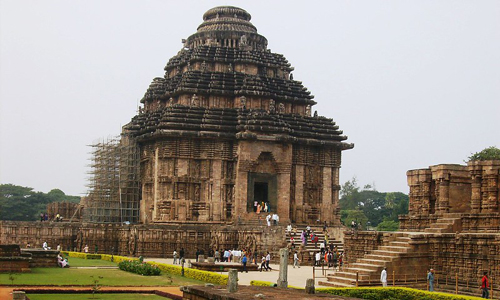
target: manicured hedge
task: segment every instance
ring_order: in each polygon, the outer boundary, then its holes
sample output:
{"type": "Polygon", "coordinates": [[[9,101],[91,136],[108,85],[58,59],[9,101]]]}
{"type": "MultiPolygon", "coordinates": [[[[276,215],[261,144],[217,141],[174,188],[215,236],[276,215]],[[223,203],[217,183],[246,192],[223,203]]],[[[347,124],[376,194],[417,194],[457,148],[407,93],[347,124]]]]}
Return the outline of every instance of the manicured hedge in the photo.
{"type": "MultiPolygon", "coordinates": [[[[228,277],[227,275],[223,275],[213,272],[206,271],[189,268],[184,268],[184,276],[189,278],[219,285],[227,285],[228,277]]],[[[161,271],[172,274],[177,275],[181,275],[182,269],[180,266],[177,266],[160,263],[152,262],[146,262],[159,267],[161,271]]]]}
{"type": "Polygon", "coordinates": [[[101,259],[102,254],[95,254],[78,252],[66,251],[60,251],[61,254],[64,255],[71,257],[87,259],[101,259]]]}
{"type": "Polygon", "coordinates": [[[253,286],[274,286],[274,283],[266,281],[251,280],[250,285],[253,286]]]}
{"type": "Polygon", "coordinates": [[[431,292],[408,288],[403,288],[377,287],[373,288],[369,287],[360,287],[356,288],[318,288],[315,290],[319,293],[326,293],[341,296],[352,297],[373,300],[448,300],[481,299],[481,298],[469,296],[464,296],[435,292],[431,292]]]}
{"type": "MultiPolygon", "coordinates": [[[[227,285],[228,276],[212,272],[200,270],[189,268],[184,268],[184,276],[189,278],[219,285],[227,285]]],[[[181,266],[152,262],[145,262],[151,265],[156,266],[163,272],[175,275],[181,275],[182,270],[181,266]]],[[[124,261],[138,261],[138,258],[133,258],[121,256],[105,254],[97,254],[100,259],[117,263],[124,261]]],[[[90,255],[96,255],[87,253],[75,252],[62,251],[60,252],[70,257],[74,257],[85,258],[90,255]]]]}
{"type": "Polygon", "coordinates": [[[126,271],[146,276],[157,276],[161,274],[161,270],[157,266],[141,262],[137,260],[123,260],[125,261],[121,261],[118,265],[120,269],[126,271]]]}

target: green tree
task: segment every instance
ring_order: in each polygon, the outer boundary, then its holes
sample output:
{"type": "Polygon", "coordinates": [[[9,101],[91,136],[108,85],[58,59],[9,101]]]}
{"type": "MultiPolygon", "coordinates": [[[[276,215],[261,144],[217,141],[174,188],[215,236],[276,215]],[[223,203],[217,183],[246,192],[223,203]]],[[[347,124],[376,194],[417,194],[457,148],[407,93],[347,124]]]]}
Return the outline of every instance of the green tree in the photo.
{"type": "Polygon", "coordinates": [[[474,161],[495,160],[500,160],[500,149],[496,148],[495,146],[491,146],[491,147],[486,148],[479,152],[474,153],[469,156],[467,161],[466,162],[470,161],[474,161]]]}
{"type": "MultiPolygon", "coordinates": [[[[408,210],[409,196],[403,193],[397,192],[382,193],[377,191],[372,185],[365,185],[362,190],[358,185],[355,177],[341,186],[340,199],[339,203],[341,210],[341,219],[348,227],[353,217],[348,217],[351,211],[360,211],[367,218],[367,222],[370,222],[370,226],[376,226],[384,221],[393,221],[399,224],[398,216],[401,214],[407,214],[408,210]]],[[[363,221],[363,225],[367,224],[363,221]]]]}
{"type": "Polygon", "coordinates": [[[46,212],[47,203],[48,204],[52,202],[69,201],[75,202],[76,198],[77,198],[79,202],[79,197],[65,195],[62,191],[55,189],[46,194],[42,192],[35,192],[31,187],[25,187],[9,184],[0,184],[0,220],[31,221],[38,220],[40,213],[46,212]]]}
{"type": "Polygon", "coordinates": [[[391,220],[387,220],[378,224],[377,229],[377,230],[382,231],[397,231],[399,228],[399,222],[398,222],[391,220]]]}
{"type": "Polygon", "coordinates": [[[364,211],[358,210],[342,210],[341,213],[341,218],[344,223],[346,226],[350,226],[351,222],[354,221],[358,224],[361,224],[363,229],[365,229],[368,221],[368,219],[363,212],[364,211]]]}

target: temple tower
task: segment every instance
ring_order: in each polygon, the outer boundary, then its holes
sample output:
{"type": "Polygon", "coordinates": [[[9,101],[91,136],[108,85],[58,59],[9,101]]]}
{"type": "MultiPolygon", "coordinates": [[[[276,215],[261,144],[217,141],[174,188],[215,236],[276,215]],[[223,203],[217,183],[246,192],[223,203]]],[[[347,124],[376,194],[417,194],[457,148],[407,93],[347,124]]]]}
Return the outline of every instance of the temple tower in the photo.
{"type": "Polygon", "coordinates": [[[142,223],[200,222],[224,223],[257,218],[254,203],[267,205],[271,212],[277,212],[282,222],[305,223],[320,221],[333,225],[339,223],[338,195],[341,151],[353,148],[353,144],[345,143],[346,137],[332,119],[311,114],[311,107],[317,103],[300,81],[293,80],[293,68],[283,55],[274,53],[267,49],[267,39],[258,33],[249,13],[240,8],[224,6],[210,9],[203,16],[203,22],[194,34],[183,40],[185,46],[166,64],[164,76],[154,79],[141,101],[145,106],[123,129],[123,134],[138,142],[140,153],[141,210],[140,217],[142,223]]]}

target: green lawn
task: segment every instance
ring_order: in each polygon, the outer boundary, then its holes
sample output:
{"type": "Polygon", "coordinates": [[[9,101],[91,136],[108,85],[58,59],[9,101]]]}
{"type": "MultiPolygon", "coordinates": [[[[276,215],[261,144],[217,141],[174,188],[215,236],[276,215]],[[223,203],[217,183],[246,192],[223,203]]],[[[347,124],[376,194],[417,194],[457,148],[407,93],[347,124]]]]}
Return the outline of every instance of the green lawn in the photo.
{"type": "Polygon", "coordinates": [[[91,294],[28,294],[28,297],[32,300],[64,300],[68,299],[77,300],[97,299],[110,300],[156,300],[168,300],[169,298],[148,294],[96,294],[94,299],[91,294]]]}
{"type": "Polygon", "coordinates": [[[73,267],[83,267],[104,266],[116,266],[117,268],[117,264],[113,262],[97,259],[87,259],[70,257],[69,256],[68,261],[70,266],[73,267]]]}
{"type": "MultiPolygon", "coordinates": [[[[204,284],[204,282],[199,281],[175,275],[171,276],[173,282],[171,283],[167,275],[163,273],[159,276],[143,276],[115,269],[95,269],[57,268],[34,268],[31,273],[27,273],[15,274],[14,285],[33,285],[37,286],[44,285],[64,285],[87,286],[93,285],[93,280],[98,279],[100,285],[105,286],[171,286],[204,284]]],[[[0,274],[0,282],[3,284],[12,284],[9,278],[9,274],[0,274]]]]}

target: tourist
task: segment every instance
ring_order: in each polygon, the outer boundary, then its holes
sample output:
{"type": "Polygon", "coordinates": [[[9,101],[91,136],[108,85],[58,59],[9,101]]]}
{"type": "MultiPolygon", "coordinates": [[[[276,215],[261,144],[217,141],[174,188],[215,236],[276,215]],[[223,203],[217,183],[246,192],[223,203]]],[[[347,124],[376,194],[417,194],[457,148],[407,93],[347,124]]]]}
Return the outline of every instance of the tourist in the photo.
{"type": "Polygon", "coordinates": [[[292,229],[292,224],[288,224],[287,227],[287,232],[291,237],[292,229]]]}
{"type": "Polygon", "coordinates": [[[44,220],[44,214],[42,213],[40,213],[40,221],[43,222],[44,220]]]}
{"type": "Polygon", "coordinates": [[[306,231],[308,235],[309,235],[311,231],[311,227],[309,225],[306,227],[306,231]]]}
{"type": "Polygon", "coordinates": [[[44,241],[42,245],[42,248],[45,250],[49,250],[50,248],[49,249],[48,245],[46,241],[44,241]]]}
{"type": "Polygon", "coordinates": [[[321,258],[320,252],[316,252],[315,257],[315,264],[316,266],[320,266],[321,258]]]}
{"type": "Polygon", "coordinates": [[[324,220],[323,231],[325,234],[327,231],[328,225],[327,227],[327,222],[325,221],[324,220]]]}
{"type": "Polygon", "coordinates": [[[273,225],[276,226],[278,225],[279,217],[277,213],[274,213],[272,216],[273,225]]]}
{"type": "Polygon", "coordinates": [[[173,264],[177,264],[179,263],[178,260],[178,254],[176,250],[177,249],[174,249],[173,254],[173,264]]]}
{"type": "Polygon", "coordinates": [[[383,287],[387,287],[387,269],[385,266],[383,270],[382,269],[380,280],[383,286],[383,287]]]}
{"type": "Polygon", "coordinates": [[[266,257],[266,268],[269,270],[271,270],[271,267],[269,265],[271,257],[270,253],[268,250],[266,257]]]}
{"type": "Polygon", "coordinates": [[[196,262],[200,261],[198,259],[198,257],[200,254],[200,252],[198,248],[195,253],[196,258],[195,256],[196,262]]]}
{"type": "Polygon", "coordinates": [[[302,231],[301,236],[302,244],[304,247],[307,246],[307,239],[305,231],[302,231]]]}
{"type": "Polygon", "coordinates": [[[271,217],[271,216],[269,213],[266,217],[267,226],[269,226],[267,227],[271,226],[271,221],[270,223],[271,217]]]}
{"type": "Polygon", "coordinates": [[[332,251],[333,265],[336,270],[337,267],[337,261],[339,256],[338,251],[332,251]]]}
{"type": "Polygon", "coordinates": [[[55,222],[59,222],[60,221],[60,217],[59,213],[57,213],[55,218],[55,222]]]}
{"type": "Polygon", "coordinates": [[[325,254],[325,246],[324,242],[321,242],[320,245],[320,250],[322,255],[325,254]]]}
{"type": "Polygon", "coordinates": [[[89,248],[87,244],[86,244],[84,248],[84,253],[88,253],[89,252],[89,248]]]}
{"type": "Polygon", "coordinates": [[[68,267],[69,269],[69,265],[67,260],[63,258],[59,253],[57,257],[58,264],[61,268],[68,267]]]}
{"type": "Polygon", "coordinates": [[[57,251],[60,251],[61,249],[61,247],[59,243],[56,248],[57,251]]]}
{"type": "Polygon", "coordinates": [[[266,256],[262,256],[260,270],[261,273],[263,268],[264,269],[266,270],[264,271],[268,271],[268,268],[266,266],[266,256]]]}
{"type": "Polygon", "coordinates": [[[295,246],[294,237],[290,237],[291,249],[295,249],[295,246]]]}
{"type": "Polygon", "coordinates": [[[223,257],[223,262],[228,262],[229,260],[230,254],[228,250],[226,249],[225,249],[223,257]]]}
{"type": "Polygon", "coordinates": [[[260,214],[260,213],[262,209],[262,205],[259,203],[258,202],[257,209],[256,213],[259,214],[260,214]]]}
{"type": "Polygon", "coordinates": [[[298,253],[296,250],[293,257],[293,268],[297,267],[300,268],[300,264],[299,263],[300,261],[298,257],[298,253]]]}
{"type": "Polygon", "coordinates": [[[432,292],[434,291],[434,270],[432,269],[430,269],[427,275],[427,279],[429,284],[429,291],[432,292]]]}
{"type": "Polygon", "coordinates": [[[220,262],[220,253],[218,249],[215,250],[214,258],[214,262],[220,262]]]}
{"type": "Polygon", "coordinates": [[[241,261],[243,265],[243,272],[249,273],[248,272],[246,268],[247,262],[247,258],[245,254],[243,254],[242,261],[241,261]]]}
{"type": "Polygon", "coordinates": [[[339,270],[342,270],[343,264],[343,256],[344,256],[342,252],[339,256],[339,270]]]}
{"type": "Polygon", "coordinates": [[[98,246],[96,243],[95,246],[94,251],[95,249],[94,253],[97,254],[98,252],[98,246]]]}
{"type": "Polygon", "coordinates": [[[487,271],[485,271],[481,281],[481,285],[480,289],[482,289],[482,298],[489,299],[489,280],[487,275],[487,271]]]}
{"type": "Polygon", "coordinates": [[[28,242],[26,246],[26,248],[31,248],[31,246],[29,242],[28,242]]]}
{"type": "Polygon", "coordinates": [[[255,200],[254,203],[253,208],[255,213],[256,211],[257,213],[258,201],[255,200]]]}
{"type": "Polygon", "coordinates": [[[264,211],[266,212],[270,212],[270,209],[267,202],[266,202],[264,206],[264,211]]]}
{"type": "Polygon", "coordinates": [[[185,253],[184,248],[181,248],[179,255],[180,253],[180,260],[182,261],[184,259],[185,253]]]}

